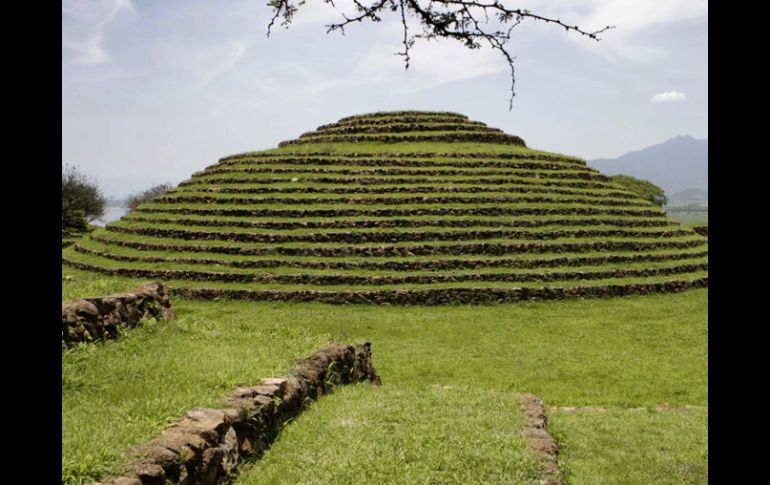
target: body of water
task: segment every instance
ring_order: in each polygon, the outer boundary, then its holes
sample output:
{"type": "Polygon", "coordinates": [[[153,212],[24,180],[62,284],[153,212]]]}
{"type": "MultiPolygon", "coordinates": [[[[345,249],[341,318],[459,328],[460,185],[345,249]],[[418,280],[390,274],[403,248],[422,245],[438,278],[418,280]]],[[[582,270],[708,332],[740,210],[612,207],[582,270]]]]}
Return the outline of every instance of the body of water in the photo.
{"type": "Polygon", "coordinates": [[[99,226],[103,226],[110,222],[120,219],[128,210],[127,208],[123,207],[106,207],[105,213],[102,217],[91,222],[93,224],[99,226]]]}

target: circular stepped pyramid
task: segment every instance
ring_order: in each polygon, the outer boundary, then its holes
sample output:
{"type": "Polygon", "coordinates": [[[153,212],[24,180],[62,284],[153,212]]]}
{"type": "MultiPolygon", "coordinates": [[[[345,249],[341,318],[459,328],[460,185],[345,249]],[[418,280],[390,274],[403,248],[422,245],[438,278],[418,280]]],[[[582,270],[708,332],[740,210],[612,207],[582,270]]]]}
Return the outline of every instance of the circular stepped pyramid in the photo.
{"type": "Polygon", "coordinates": [[[202,298],[224,297],[272,300],[405,304],[484,303],[532,299],[622,295],[675,291],[708,285],[708,241],[692,230],[666,218],[664,211],[617,185],[578,158],[529,150],[521,139],[454,113],[409,111],[352,116],[281,144],[281,148],[226,157],[180,184],[176,189],[142,206],[63,251],[63,262],[73,267],[115,275],[164,279],[176,294],[202,298]]]}

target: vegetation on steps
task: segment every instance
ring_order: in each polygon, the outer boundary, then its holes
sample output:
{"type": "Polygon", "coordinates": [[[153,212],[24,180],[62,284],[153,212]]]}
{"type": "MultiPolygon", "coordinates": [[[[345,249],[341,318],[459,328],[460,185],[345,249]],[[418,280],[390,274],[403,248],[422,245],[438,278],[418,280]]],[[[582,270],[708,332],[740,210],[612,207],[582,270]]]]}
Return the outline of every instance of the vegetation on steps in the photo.
{"type": "MultiPolygon", "coordinates": [[[[649,291],[688,287],[692,281],[707,281],[707,238],[666,218],[664,211],[636,192],[595,171],[578,158],[532,150],[510,135],[456,113],[410,111],[352,116],[305,134],[278,149],[227,156],[174,188],[138,206],[124,217],[63,252],[64,264],[112,275],[166,278],[173,289],[200,297],[223,294],[254,298],[266,291],[282,292],[279,299],[345,300],[342,292],[360,292],[376,288],[407,292],[453,288],[465,291],[492,292],[513,287],[595,288],[599,285],[628,285],[628,290],[647,283],[670,282],[649,291]],[[485,262],[506,257],[509,268],[522,268],[515,274],[485,262]],[[475,258],[474,266],[466,269],[456,263],[458,257],[475,258]],[[588,252],[595,257],[589,264],[580,263],[588,252]],[[314,269],[300,263],[312,258],[314,269]],[[659,257],[661,251],[677,255],[659,257]]],[[[552,291],[531,292],[537,297],[557,296],[552,291]]],[[[380,300],[394,303],[415,301],[411,298],[380,300]]],[[[575,290],[558,296],[585,294],[575,290]]]]}

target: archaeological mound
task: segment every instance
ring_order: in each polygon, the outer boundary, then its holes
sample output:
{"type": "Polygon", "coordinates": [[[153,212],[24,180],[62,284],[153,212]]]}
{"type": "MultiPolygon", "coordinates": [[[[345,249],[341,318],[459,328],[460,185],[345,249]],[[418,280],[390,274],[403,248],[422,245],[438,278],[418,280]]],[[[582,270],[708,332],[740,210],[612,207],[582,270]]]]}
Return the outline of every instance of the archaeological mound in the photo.
{"type": "Polygon", "coordinates": [[[536,299],[626,295],[676,291],[708,285],[708,239],[667,218],[663,210],[619,186],[578,158],[530,150],[522,139],[456,113],[408,111],[350,116],[281,144],[277,149],[232,155],[196,174],[168,193],[145,204],[63,251],[63,263],[76,268],[127,277],[163,279],[174,294],[205,298],[400,304],[483,303],[536,299]]]}

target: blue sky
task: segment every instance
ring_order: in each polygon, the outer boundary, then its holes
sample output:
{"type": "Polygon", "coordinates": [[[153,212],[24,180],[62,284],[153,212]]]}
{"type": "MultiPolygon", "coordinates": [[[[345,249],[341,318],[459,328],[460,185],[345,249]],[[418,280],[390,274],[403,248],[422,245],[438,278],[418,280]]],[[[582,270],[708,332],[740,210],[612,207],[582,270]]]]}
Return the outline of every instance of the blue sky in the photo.
{"type": "MultiPolygon", "coordinates": [[[[508,112],[509,71],[501,55],[488,49],[472,51],[450,41],[416,43],[408,72],[397,53],[401,36],[398,16],[385,17],[381,23],[350,26],[345,35],[325,33],[324,25],[339,19],[340,11],[318,0],[303,5],[289,30],[277,29],[269,39],[265,35],[271,11],[264,0],[177,0],[161,1],[120,0],[62,1],[62,163],[76,164],[95,177],[108,195],[122,196],[161,182],[177,183],[227,154],[275,147],[281,141],[352,114],[399,109],[455,111],[522,137],[533,148],[592,158],[613,157],[686,133],[700,139],[708,136],[708,6],[703,0],[582,0],[506,2],[594,30],[609,24],[617,26],[596,42],[542,23],[524,23],[515,30],[508,50],[516,56],[517,82],[513,111],[508,112]]],[[[342,11],[349,11],[346,3],[335,2],[342,11]]]]}

